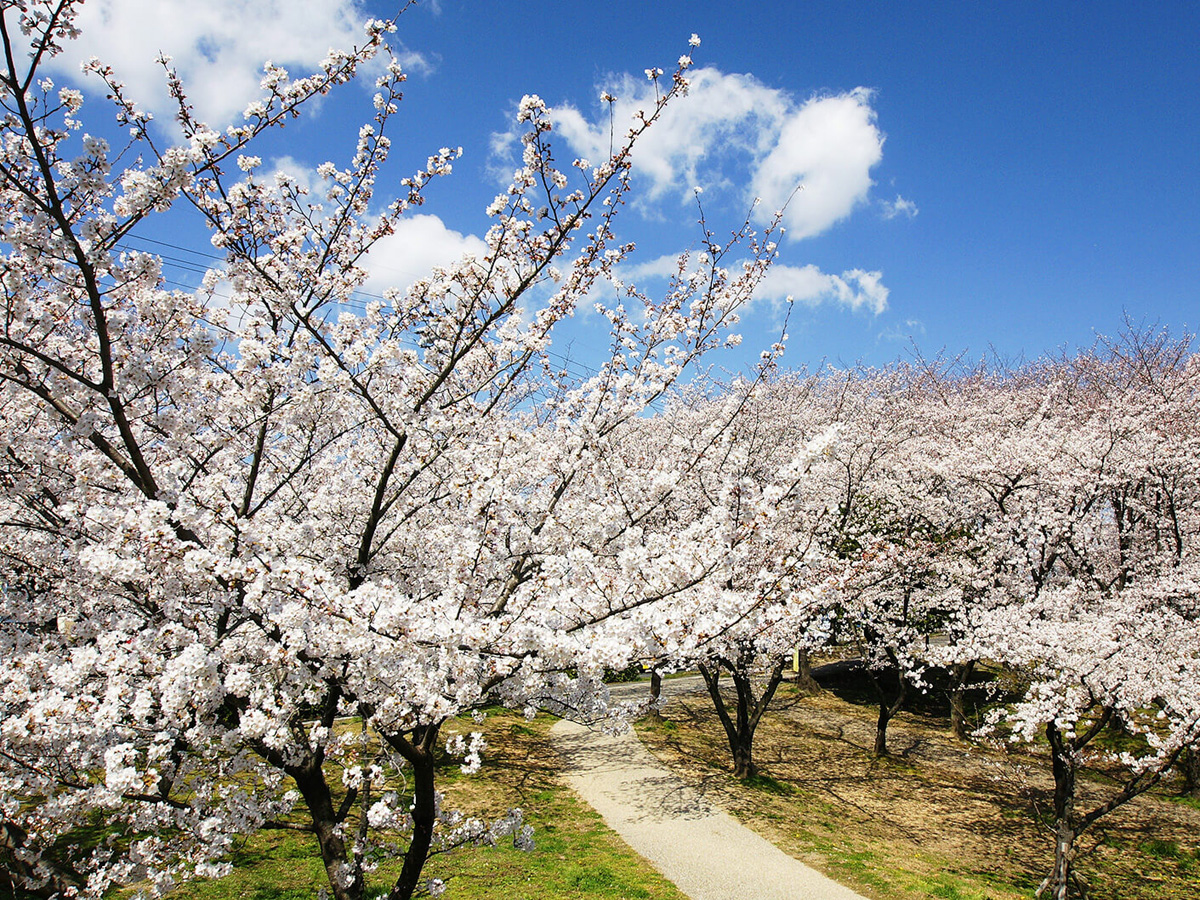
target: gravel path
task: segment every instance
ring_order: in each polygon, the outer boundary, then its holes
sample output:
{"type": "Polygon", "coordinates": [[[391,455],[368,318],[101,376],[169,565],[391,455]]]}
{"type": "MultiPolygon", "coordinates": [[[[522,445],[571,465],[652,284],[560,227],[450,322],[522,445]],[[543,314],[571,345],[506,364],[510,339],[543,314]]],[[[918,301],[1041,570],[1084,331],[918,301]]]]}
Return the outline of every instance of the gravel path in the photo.
{"type": "Polygon", "coordinates": [[[665,768],[644,748],[632,730],[614,737],[565,720],[555,723],[550,734],[564,762],[566,783],[601,814],[608,825],[692,900],[733,900],[752,896],[758,900],[865,900],[862,896],[837,883],[786,854],[709,803],[665,768]]]}

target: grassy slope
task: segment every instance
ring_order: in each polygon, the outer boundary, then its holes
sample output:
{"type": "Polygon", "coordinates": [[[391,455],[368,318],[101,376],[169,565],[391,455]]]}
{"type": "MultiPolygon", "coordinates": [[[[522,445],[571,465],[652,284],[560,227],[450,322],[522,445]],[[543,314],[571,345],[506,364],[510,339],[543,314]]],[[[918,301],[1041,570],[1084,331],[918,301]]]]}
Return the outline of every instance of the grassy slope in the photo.
{"type": "MultiPolygon", "coordinates": [[[[498,710],[483,725],[489,744],[482,773],[463,777],[455,764],[449,763],[438,773],[448,806],[486,817],[502,815],[509,807],[520,806],[534,827],[536,848],[526,854],[508,844],[490,848],[468,848],[432,858],[422,876],[448,881],[447,900],[483,900],[487,898],[544,898],[550,900],[601,898],[608,900],[686,900],[681,894],[606,827],[598,815],[553,778],[558,765],[545,734],[553,720],[544,716],[532,722],[498,710]]],[[[284,830],[257,834],[243,843],[233,856],[234,872],[225,878],[186,884],[170,895],[180,900],[311,900],[327,882],[313,840],[307,835],[284,830]]],[[[378,893],[399,873],[398,861],[382,865],[368,883],[378,893]]],[[[480,726],[467,722],[458,731],[480,730],[480,726]]]]}
{"type": "MultiPolygon", "coordinates": [[[[729,777],[727,751],[707,699],[700,695],[672,705],[664,721],[640,723],[641,738],[670,766],[702,786],[707,795],[788,852],[877,900],[1015,900],[1029,898],[1049,863],[1049,839],[1032,824],[1032,801],[1046,798],[1042,763],[964,747],[949,737],[944,719],[905,713],[891,728],[896,759],[879,761],[868,757],[873,711],[857,697],[804,697],[786,685],[758,733],[757,756],[764,774],[747,786],[729,777]]],[[[431,859],[424,874],[449,882],[448,898],[655,898],[683,900],[682,895],[635,854],[578,798],[554,779],[558,764],[547,738],[549,716],[530,722],[498,710],[485,723],[489,746],[481,774],[463,777],[451,761],[438,773],[449,807],[488,817],[520,805],[535,828],[536,850],[525,854],[507,846],[458,851],[431,859]]],[[[1093,883],[1093,900],[1191,900],[1200,895],[1200,803],[1143,797],[1084,839],[1079,865],[1093,883]]],[[[230,877],[185,885],[172,895],[180,900],[297,900],[315,897],[326,881],[312,839],[299,833],[275,831],[256,835],[239,845],[230,877]]],[[[384,864],[369,883],[378,892],[399,872],[398,862],[384,864]]],[[[479,726],[465,722],[458,730],[476,730],[479,726]]]]}
{"type": "MultiPolygon", "coordinates": [[[[760,729],[755,752],[764,774],[747,786],[732,779],[721,730],[705,697],[697,696],[672,704],[663,721],[638,724],[643,741],[670,766],[701,785],[710,796],[778,846],[867,895],[882,900],[1015,900],[1030,897],[1050,864],[1050,838],[1033,823],[1032,801],[1046,802],[1045,761],[964,747],[953,739],[943,718],[905,714],[890,729],[894,759],[874,760],[870,756],[874,709],[827,694],[805,698],[787,685],[760,729]]],[[[1171,801],[1161,796],[1144,798],[1115,813],[1082,841],[1079,868],[1093,884],[1092,900],[1193,900],[1200,895],[1200,810],[1195,803],[1171,801]]]]}

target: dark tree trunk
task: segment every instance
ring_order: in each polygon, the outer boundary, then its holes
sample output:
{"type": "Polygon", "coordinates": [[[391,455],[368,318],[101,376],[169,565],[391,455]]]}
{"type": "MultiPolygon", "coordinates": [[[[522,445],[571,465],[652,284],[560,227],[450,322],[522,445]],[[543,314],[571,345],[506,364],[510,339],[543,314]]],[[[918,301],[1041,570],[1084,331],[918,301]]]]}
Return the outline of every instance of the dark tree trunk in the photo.
{"type": "Polygon", "coordinates": [[[412,766],[414,790],[412,813],[414,825],[409,847],[405,854],[401,874],[388,895],[388,900],[409,900],[417,890],[422,869],[429,856],[436,816],[435,791],[435,750],[439,724],[414,729],[411,741],[401,738],[387,740],[412,766]]]}
{"type": "Polygon", "coordinates": [[[361,900],[365,892],[361,870],[351,864],[342,832],[341,825],[325,775],[320,756],[314,754],[300,766],[289,766],[285,769],[295,781],[308,809],[334,900],[361,900]]]}
{"type": "Polygon", "coordinates": [[[810,654],[807,648],[797,650],[798,669],[796,683],[799,689],[806,693],[816,694],[821,692],[821,687],[813,675],[810,654]]]}
{"type": "Polygon", "coordinates": [[[1190,747],[1181,751],[1177,763],[1177,767],[1183,779],[1182,794],[1200,798],[1200,747],[1190,747]]]}
{"type": "MultiPolygon", "coordinates": [[[[335,808],[325,775],[323,750],[312,752],[300,765],[279,764],[294,780],[308,808],[334,900],[365,900],[366,890],[361,859],[351,859],[344,835],[346,815],[359,794],[352,788],[339,809],[335,808]]],[[[410,900],[418,888],[422,869],[429,856],[436,822],[435,783],[435,750],[440,723],[421,727],[402,733],[381,733],[381,737],[409,763],[412,769],[413,801],[411,814],[414,822],[412,834],[399,877],[387,895],[388,900],[410,900]]],[[[278,752],[260,746],[259,752],[269,759],[279,759],[278,752]]],[[[364,801],[362,815],[367,815],[364,801]]]]}
{"type": "MultiPolygon", "coordinates": [[[[364,900],[365,888],[362,867],[350,857],[343,833],[343,826],[347,813],[357,797],[357,790],[351,789],[340,808],[336,808],[327,779],[325,749],[319,746],[314,749],[304,748],[303,756],[294,763],[277,749],[255,740],[251,745],[257,754],[292,778],[307,807],[311,824],[310,829],[316,838],[333,900],[364,900]]],[[[324,699],[319,722],[326,728],[332,728],[342,693],[337,685],[332,684],[324,699]]],[[[292,723],[294,727],[301,728],[298,718],[292,723]]]]}
{"type": "Polygon", "coordinates": [[[878,698],[878,712],[873,751],[875,757],[885,757],[889,755],[887,743],[887,731],[889,723],[902,708],[908,694],[909,684],[901,675],[897,667],[884,670],[870,670],[870,677],[878,698]]]}
{"type": "Polygon", "coordinates": [[[1037,893],[1038,898],[1048,891],[1049,900],[1068,900],[1070,885],[1075,879],[1072,864],[1075,853],[1074,843],[1077,836],[1072,828],[1061,822],[1059,828],[1056,829],[1054,866],[1051,874],[1037,893]]]}
{"type": "Polygon", "coordinates": [[[754,657],[748,650],[733,661],[723,658],[718,658],[699,667],[706,684],[717,714],[725,730],[731,754],[735,777],[743,780],[758,774],[753,755],[753,741],[756,728],[781,681],[786,660],[780,659],[771,670],[761,696],[755,696],[750,676],[750,667],[754,657]],[[734,716],[730,716],[729,711],[720,692],[720,674],[722,667],[729,672],[735,687],[736,696],[734,716]]]}
{"type": "Polygon", "coordinates": [[[738,735],[736,741],[731,744],[731,749],[733,765],[733,770],[735,777],[744,780],[757,775],[757,768],[753,759],[753,738],[751,734],[742,733],[738,735]]]}
{"type": "Polygon", "coordinates": [[[650,679],[650,686],[651,700],[654,705],[652,709],[651,715],[656,718],[661,718],[661,711],[659,705],[661,699],[662,683],[662,676],[657,666],[651,668],[650,679]]]}
{"type": "Polygon", "coordinates": [[[1176,764],[1179,758],[1179,750],[1169,753],[1155,768],[1134,773],[1108,800],[1085,813],[1078,813],[1075,808],[1077,775],[1083,749],[1106,728],[1111,726],[1116,716],[1112,707],[1101,709],[1091,725],[1073,737],[1067,739],[1052,720],[1046,726],[1046,734],[1050,749],[1054,780],[1053,821],[1050,825],[1055,837],[1055,857],[1052,872],[1040,885],[1035,896],[1040,897],[1048,892],[1051,900],[1067,900],[1073,888],[1078,896],[1086,897],[1086,882],[1074,868],[1077,841],[1097,820],[1155,786],[1170,767],[1176,764]]]}
{"type": "Polygon", "coordinates": [[[21,852],[27,849],[27,833],[16,823],[0,818],[0,897],[56,898],[66,896],[76,896],[87,879],[60,864],[44,855],[39,861],[42,871],[36,872],[32,865],[21,858],[21,852]],[[40,887],[30,887],[40,883],[40,887]]]}
{"type": "Polygon", "coordinates": [[[966,740],[968,736],[968,723],[965,704],[965,696],[967,688],[975,667],[975,661],[955,664],[951,669],[952,681],[949,693],[949,699],[951,718],[951,726],[954,735],[961,740],[966,740]]]}
{"type": "Polygon", "coordinates": [[[1039,887],[1037,893],[1038,898],[1047,892],[1051,900],[1067,900],[1073,873],[1072,865],[1075,854],[1075,841],[1078,836],[1074,813],[1076,772],[1075,748],[1067,741],[1054,723],[1050,721],[1045,728],[1051,751],[1052,769],[1055,783],[1053,803],[1055,846],[1055,856],[1052,872],[1039,887]]]}

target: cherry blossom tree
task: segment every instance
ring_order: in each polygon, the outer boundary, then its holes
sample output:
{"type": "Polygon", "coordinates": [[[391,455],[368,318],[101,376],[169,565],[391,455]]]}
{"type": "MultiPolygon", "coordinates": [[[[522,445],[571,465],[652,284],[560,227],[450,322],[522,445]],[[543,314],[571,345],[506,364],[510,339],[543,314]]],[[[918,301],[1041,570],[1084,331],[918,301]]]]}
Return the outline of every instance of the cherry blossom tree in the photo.
{"type": "Polygon", "coordinates": [[[930,364],[880,373],[868,389],[848,379],[845,424],[830,454],[840,465],[839,519],[830,546],[846,562],[839,623],[856,638],[868,667],[895,674],[892,699],[882,693],[876,752],[887,749],[880,736],[907,689],[919,688],[932,665],[967,670],[979,660],[1001,665],[1022,689],[1018,700],[994,707],[983,730],[1018,744],[1046,744],[1054,789],[1042,819],[1054,836],[1056,862],[1039,891],[1060,900],[1085,889],[1075,863],[1077,839],[1103,816],[1157,784],[1194,747],[1200,727],[1200,682],[1194,674],[1199,643],[1195,547],[1198,526],[1197,360],[1188,339],[1173,340],[1164,332],[1131,331],[1093,351],[1009,370],[985,367],[961,372],[930,364]],[[1087,772],[1098,772],[1114,786],[1102,800],[1085,809],[1078,786],[1087,772]]]}
{"type": "MultiPolygon", "coordinates": [[[[705,458],[709,483],[737,486],[719,501],[708,495],[692,500],[697,507],[726,502],[728,518],[755,521],[755,538],[743,544],[742,562],[726,586],[727,602],[717,618],[730,624],[700,632],[684,658],[700,668],[729,743],[737,776],[753,775],[753,734],[782,678],[784,666],[793,649],[815,650],[834,642],[853,644],[880,699],[874,753],[887,754],[887,726],[913,690],[925,690],[932,637],[943,638],[963,599],[965,537],[959,504],[942,470],[931,464],[935,441],[929,420],[932,397],[920,372],[896,366],[886,371],[829,371],[817,376],[786,375],[741,398],[735,386],[716,401],[695,404],[694,415],[712,415],[719,404],[739,404],[740,412],[722,432],[724,451],[705,458]],[[722,673],[733,682],[735,700],[728,706],[721,693],[722,673]]],[[[704,434],[703,420],[683,430],[704,434]]]]}
{"type": "Polygon", "coordinates": [[[137,877],[161,893],[182,877],[222,874],[233,837],[269,827],[312,833],[336,899],[358,900],[380,858],[399,853],[404,867],[386,896],[406,899],[424,887],[420,872],[430,852],[507,837],[529,842],[519,810],[490,825],[443,809],[434,779],[440,747],[477,766],[480,740],[447,731],[450,719],[492,702],[603,715],[602,670],[628,663],[646,612],[666,600],[712,606],[729,577],[737,545],[721,507],[691,513],[682,529],[657,514],[711,450],[697,445],[671,481],[640,481],[632,497],[621,489],[646,428],[642,416],[705,351],[720,345],[776,253],[772,237],[741,228],[723,240],[703,225],[703,256],[684,259],[663,297],[649,298],[614,277],[632,247],[617,241],[611,224],[630,187],[630,149],[686,86],[687,55],[647,107],[601,164],[555,162],[548,109],[535,95],[522,100],[523,159],[510,188],[492,203],[485,250],[357,312],[346,301],[365,277],[364,257],[452,166],[458,151],[438,150],[383,209],[376,203],[404,75],[383,40],[393,23],[369,22],[362,47],[332,55],[308,78],[270,66],[243,123],[220,132],[197,120],[165,60],[183,143],[167,146],[109,67],[95,62],[128,143],[115,149],[83,130],[81,92],[55,86],[38,71],[73,35],[74,0],[26,0],[3,4],[2,157],[4,330],[0,338],[0,657],[0,857],[23,889],[36,895],[99,895],[137,877]],[[264,176],[255,141],[382,54],[373,122],[363,127],[350,165],[322,164],[315,190],[285,175],[264,176]],[[186,207],[205,221],[225,259],[196,291],[166,290],[159,258],[124,248],[170,207],[186,207]],[[604,297],[612,353],[594,377],[572,382],[547,355],[554,330],[594,288],[604,297]],[[83,829],[104,821],[98,842],[83,829]]]}
{"type": "Polygon", "coordinates": [[[818,380],[796,376],[774,377],[760,384],[771,372],[766,367],[755,380],[737,380],[712,397],[692,390],[655,421],[660,428],[669,427],[692,458],[702,449],[686,507],[696,511],[719,511],[737,555],[715,603],[706,598],[702,608],[691,595],[668,607],[670,620],[686,623],[683,629],[647,623],[660,653],[678,667],[696,666],[703,677],[730,749],[735,777],[746,779],[757,773],[753,752],[754,734],[782,680],[785,667],[795,646],[819,646],[828,635],[821,588],[830,576],[816,542],[817,526],[826,512],[807,495],[809,470],[834,436],[812,396],[818,380]],[[722,674],[732,682],[735,694],[730,705],[722,692],[722,674]]]}
{"type": "Polygon", "coordinates": [[[930,443],[936,444],[928,421],[931,398],[921,371],[898,365],[885,370],[847,372],[839,375],[840,434],[827,459],[826,503],[831,513],[821,536],[827,553],[841,565],[833,611],[836,641],[854,646],[877,697],[878,710],[873,754],[888,755],[887,728],[914,691],[927,691],[930,639],[943,636],[954,611],[962,601],[962,568],[958,557],[968,549],[957,502],[942,472],[930,462],[930,443]]]}
{"type": "Polygon", "coordinates": [[[1196,576],[1197,500],[1197,360],[1186,341],[1172,341],[1163,333],[1132,332],[1119,341],[1088,354],[1042,366],[1014,381],[1007,393],[1026,397],[1016,404],[1036,414],[1014,417],[1004,433],[990,427],[978,440],[993,443],[992,453],[976,453],[973,478],[996,505],[988,540],[997,551],[989,602],[972,625],[979,652],[1021,674],[1027,685],[1021,700],[993,712],[990,723],[1016,742],[1047,741],[1055,791],[1044,818],[1055,839],[1054,867],[1037,892],[1061,900],[1085,888],[1075,863],[1077,839],[1105,814],[1156,785],[1200,734],[1200,689],[1194,662],[1200,652],[1196,576]],[[1101,769],[1114,786],[1102,801],[1083,809],[1078,780],[1091,768],[1101,769]],[[1115,731],[1124,736],[1118,748],[1104,738],[1115,731]]]}

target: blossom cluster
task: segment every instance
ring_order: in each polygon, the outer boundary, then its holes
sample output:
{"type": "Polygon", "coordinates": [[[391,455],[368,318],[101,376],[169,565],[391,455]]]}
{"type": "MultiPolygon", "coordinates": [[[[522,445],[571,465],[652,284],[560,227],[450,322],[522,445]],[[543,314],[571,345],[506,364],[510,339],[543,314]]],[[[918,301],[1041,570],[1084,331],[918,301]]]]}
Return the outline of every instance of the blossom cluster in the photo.
{"type": "Polygon", "coordinates": [[[40,61],[68,37],[76,3],[31,0],[3,12],[23,25],[5,32],[2,228],[6,328],[0,341],[0,522],[0,760],[0,857],[23,887],[45,893],[98,896],[137,877],[162,894],[183,878],[223,873],[235,836],[307,819],[337,899],[358,900],[381,853],[405,857],[392,897],[441,888],[420,878],[429,853],[508,837],[528,848],[532,834],[518,809],[489,824],[443,808],[435,784],[437,758],[446,750],[475,772],[487,752],[482,737],[454,735],[451,720],[491,703],[607,718],[603,671],[631,660],[634,614],[676,596],[709,592],[736,557],[719,509],[692,519],[683,535],[655,517],[669,483],[635,499],[620,491],[649,410],[704,353],[722,343],[774,254],[744,229],[721,253],[748,243],[750,264],[736,273],[680,282],[661,300],[633,293],[643,308],[609,312],[611,358],[595,376],[574,380],[549,361],[554,329],[634,250],[616,240],[612,222],[628,191],[632,147],[682,89],[674,79],[599,165],[557,166],[546,105],[531,96],[519,113],[527,133],[521,167],[494,206],[485,249],[359,311],[347,302],[366,277],[360,263],[462,153],[443,147],[400,181],[400,197],[380,210],[375,194],[387,162],[403,72],[392,61],[378,78],[373,120],[362,128],[348,165],[321,165],[314,186],[283,173],[267,179],[257,140],[382,53],[389,23],[370,22],[362,48],[332,54],[307,78],[271,65],[240,123],[219,131],[196,119],[181,82],[163,59],[183,141],[168,147],[108,66],[93,63],[134,149],[114,150],[81,130],[87,99],[34,76],[40,61]],[[122,244],[182,199],[206,222],[221,260],[197,291],[168,290],[159,259],[122,244]],[[99,845],[75,837],[99,818],[107,824],[99,845]]]}

